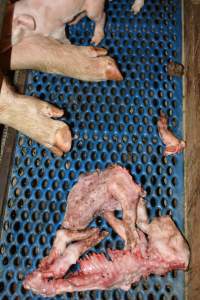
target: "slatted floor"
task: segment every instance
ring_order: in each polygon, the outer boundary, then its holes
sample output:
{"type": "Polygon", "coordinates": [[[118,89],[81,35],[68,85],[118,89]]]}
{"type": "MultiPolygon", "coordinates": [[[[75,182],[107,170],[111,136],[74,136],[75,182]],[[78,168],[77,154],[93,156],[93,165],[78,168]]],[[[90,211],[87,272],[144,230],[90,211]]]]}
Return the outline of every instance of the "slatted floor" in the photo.
{"type": "MultiPolygon", "coordinates": [[[[172,78],[167,75],[166,66],[170,60],[181,62],[182,41],[181,0],[147,0],[141,13],[135,16],[130,11],[132,0],[114,0],[106,4],[107,21],[106,36],[101,45],[108,49],[111,56],[115,58],[124,77],[123,81],[119,83],[113,82],[89,83],[54,75],[31,71],[26,84],[26,94],[37,96],[64,109],[66,115],[62,119],[70,125],[74,138],[72,150],[61,158],[57,158],[46,149],[20,133],[18,136],[8,195],[2,229],[2,238],[0,244],[0,299],[26,300],[42,298],[24,290],[22,286],[22,280],[26,274],[35,269],[41,258],[49,253],[56,231],[62,222],[66,206],[66,198],[71,188],[78,179],[80,174],[104,168],[111,164],[119,164],[129,169],[137,182],[141,184],[147,192],[146,201],[150,218],[160,215],[170,214],[178,225],[183,230],[184,218],[183,154],[163,158],[163,145],[158,135],[156,124],[160,109],[168,115],[171,128],[179,137],[183,136],[182,129],[182,80],[176,77],[172,78]]],[[[127,292],[119,290],[76,293],[59,296],[53,299],[89,299],[184,300],[184,274],[180,271],[169,273],[166,277],[151,276],[135,285],[127,292]]],[[[73,43],[89,45],[94,24],[86,18],[78,24],[69,28],[69,37],[73,43]]],[[[97,218],[92,224],[108,230],[111,234],[102,243],[92,250],[100,252],[106,247],[122,249],[123,243],[102,218],[97,218]]]]}

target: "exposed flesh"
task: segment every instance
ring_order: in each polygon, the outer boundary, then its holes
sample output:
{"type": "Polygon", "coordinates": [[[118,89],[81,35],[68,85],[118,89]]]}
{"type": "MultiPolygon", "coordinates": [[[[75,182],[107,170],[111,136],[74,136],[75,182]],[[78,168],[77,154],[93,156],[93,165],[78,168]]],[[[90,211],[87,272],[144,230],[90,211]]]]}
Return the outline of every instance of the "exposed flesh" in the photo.
{"type": "Polygon", "coordinates": [[[160,137],[166,146],[164,153],[165,156],[178,153],[182,151],[185,147],[185,145],[186,145],[184,141],[179,139],[173,134],[171,130],[168,129],[168,123],[167,118],[163,112],[161,112],[159,120],[157,124],[160,137]]]}
{"type": "Polygon", "coordinates": [[[54,296],[66,292],[81,291],[97,289],[105,289],[120,288],[128,290],[132,283],[138,282],[141,278],[152,274],[163,275],[172,270],[177,269],[186,270],[189,262],[189,249],[187,243],[178,229],[172,220],[169,216],[156,218],[149,224],[145,204],[143,199],[144,193],[139,185],[134,182],[128,172],[124,169],[118,166],[114,166],[102,172],[98,172],[82,177],[70,192],[68,200],[68,205],[63,224],[63,229],[58,232],[51,252],[49,256],[43,260],[39,267],[39,269],[28,275],[24,281],[24,287],[44,296],[54,296]],[[75,263],[83,252],[106,236],[106,233],[100,233],[98,229],[84,229],[93,218],[93,217],[101,213],[113,228],[126,242],[131,238],[130,244],[127,243],[127,249],[121,250],[108,250],[109,261],[104,254],[93,254],[80,260],[80,271],[76,273],[67,273],[70,265],[75,263]],[[114,215],[114,210],[119,208],[123,210],[123,216],[122,220],[116,219],[114,215]],[[130,234],[126,223],[132,220],[130,234]],[[82,240],[72,244],[69,244],[73,239],[82,240]],[[128,213],[124,212],[128,207],[128,213]],[[127,222],[124,218],[129,217],[127,222]],[[68,277],[63,277],[66,273],[68,277]]]}

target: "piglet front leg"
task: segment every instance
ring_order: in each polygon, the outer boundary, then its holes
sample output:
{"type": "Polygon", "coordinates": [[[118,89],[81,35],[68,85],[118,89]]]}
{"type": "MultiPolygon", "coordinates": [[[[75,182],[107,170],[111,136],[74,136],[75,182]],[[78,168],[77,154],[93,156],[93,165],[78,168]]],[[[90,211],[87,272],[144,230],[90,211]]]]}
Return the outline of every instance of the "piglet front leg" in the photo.
{"type": "Polygon", "coordinates": [[[0,96],[0,123],[11,127],[21,132],[40,143],[48,148],[54,153],[59,156],[60,156],[65,152],[69,151],[71,147],[71,133],[69,127],[63,122],[51,119],[53,117],[60,117],[63,115],[63,111],[45,102],[39,100],[35,98],[22,95],[15,93],[4,79],[1,89],[0,96]]]}
{"type": "Polygon", "coordinates": [[[87,239],[88,238],[93,235],[94,236],[98,233],[98,229],[94,228],[86,228],[88,229],[80,230],[61,229],[57,231],[55,239],[53,243],[53,246],[51,250],[49,255],[46,257],[44,257],[40,263],[39,268],[40,271],[44,271],[48,269],[51,264],[61,256],[62,256],[64,252],[67,245],[73,242],[87,239]]]}
{"type": "Polygon", "coordinates": [[[86,7],[85,7],[87,14],[88,17],[95,22],[95,28],[93,37],[91,42],[95,44],[96,45],[98,45],[104,37],[104,29],[106,18],[106,16],[104,10],[105,0],[100,0],[96,1],[92,0],[87,0],[86,3],[86,7]]]}
{"type": "Polygon", "coordinates": [[[53,39],[37,35],[29,37],[25,38],[17,45],[13,46],[11,54],[11,69],[15,70],[22,69],[33,69],[45,72],[61,74],[70,77],[86,81],[97,81],[114,80],[118,81],[123,79],[121,74],[118,69],[114,60],[107,55],[107,50],[102,48],[78,46],[67,44],[63,44],[53,39]]]}

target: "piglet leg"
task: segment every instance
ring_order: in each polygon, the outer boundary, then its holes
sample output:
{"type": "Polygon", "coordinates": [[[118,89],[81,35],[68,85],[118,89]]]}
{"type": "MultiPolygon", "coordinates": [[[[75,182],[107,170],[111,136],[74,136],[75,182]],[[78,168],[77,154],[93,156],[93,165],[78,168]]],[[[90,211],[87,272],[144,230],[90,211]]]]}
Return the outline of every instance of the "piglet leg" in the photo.
{"type": "Polygon", "coordinates": [[[81,255],[91,247],[95,246],[97,244],[108,235],[108,232],[104,231],[100,233],[99,234],[99,229],[96,229],[96,230],[93,235],[92,235],[86,239],[71,244],[67,246],[62,255],[57,258],[47,269],[43,270],[42,269],[42,274],[43,278],[60,278],[64,276],[70,267],[71,265],[76,264],[77,261],[81,255]]]}
{"type": "Polygon", "coordinates": [[[33,272],[27,276],[24,282],[24,287],[28,288],[26,283],[30,283],[34,281],[34,279],[38,276],[44,280],[48,278],[60,278],[66,274],[71,265],[75,264],[81,255],[91,247],[95,246],[98,243],[108,235],[108,232],[104,231],[100,233],[98,228],[93,231],[93,235],[85,239],[78,242],[73,243],[67,246],[64,250],[61,256],[57,257],[56,260],[53,261],[51,265],[50,265],[45,269],[39,269],[33,272]]]}
{"type": "Polygon", "coordinates": [[[137,208],[137,215],[136,224],[138,228],[142,230],[142,231],[146,233],[147,231],[147,229],[149,225],[148,217],[147,212],[145,201],[142,197],[140,197],[137,208]]]}
{"type": "Polygon", "coordinates": [[[114,60],[107,55],[107,50],[101,48],[78,46],[67,44],[63,44],[53,39],[38,35],[25,38],[19,43],[13,46],[11,54],[11,69],[15,70],[20,69],[33,69],[45,72],[61,74],[70,77],[82,80],[88,81],[123,80],[122,76],[118,69],[114,60]]]}
{"type": "Polygon", "coordinates": [[[63,110],[57,108],[45,102],[39,100],[33,97],[30,97],[18,94],[14,92],[5,80],[4,80],[2,84],[0,95],[0,123],[11,127],[23,133],[33,139],[42,144],[48,148],[57,155],[61,156],[65,152],[69,151],[71,147],[71,133],[68,126],[63,122],[51,119],[53,117],[61,117],[63,114],[63,110]]]}
{"type": "Polygon", "coordinates": [[[82,230],[77,230],[61,229],[57,231],[55,239],[51,250],[49,255],[41,260],[39,267],[40,271],[43,271],[49,267],[59,256],[63,255],[64,252],[67,245],[72,242],[77,241],[84,240],[88,238],[93,235],[97,234],[99,232],[98,229],[94,228],[90,228],[82,230]]]}
{"type": "MultiPolygon", "coordinates": [[[[127,244],[127,242],[126,225],[124,222],[124,220],[121,220],[115,217],[114,213],[111,211],[105,211],[103,215],[103,216],[116,233],[125,241],[125,244],[127,244]]],[[[146,232],[149,224],[148,219],[145,202],[143,198],[141,197],[139,200],[137,207],[136,226],[144,232],[146,232]]],[[[134,213],[133,216],[132,222],[134,225],[135,220],[134,217],[134,213]]]]}
{"type": "Polygon", "coordinates": [[[99,17],[98,18],[94,18],[94,20],[96,24],[94,34],[92,40],[90,41],[96,45],[98,45],[104,37],[104,29],[106,17],[105,13],[101,13],[103,14],[99,17]]]}
{"type": "Polygon", "coordinates": [[[100,0],[95,2],[95,4],[94,5],[94,0],[87,0],[85,9],[89,18],[95,22],[95,28],[93,37],[91,42],[95,44],[96,45],[98,45],[104,37],[104,29],[106,17],[104,10],[105,0],[100,0]]]}
{"type": "Polygon", "coordinates": [[[115,198],[119,201],[122,207],[123,213],[123,222],[125,229],[127,241],[127,247],[133,250],[137,244],[138,236],[135,225],[136,223],[136,209],[138,201],[134,203],[130,203],[130,199],[131,195],[128,190],[127,192],[126,189],[119,184],[115,183],[113,183],[109,188],[112,195],[115,198]]]}
{"type": "MultiPolygon", "coordinates": [[[[122,220],[117,219],[112,211],[105,211],[103,215],[103,216],[116,233],[125,241],[125,249],[127,246],[127,235],[126,231],[127,223],[122,220]]],[[[143,198],[141,197],[139,200],[137,207],[137,214],[136,219],[135,221],[135,216],[136,215],[132,214],[132,224],[135,224],[136,221],[136,226],[144,232],[146,232],[149,224],[148,219],[145,203],[143,198]]],[[[137,239],[137,234],[136,237],[137,239]]]]}
{"type": "Polygon", "coordinates": [[[105,211],[103,215],[103,216],[106,220],[108,223],[119,236],[126,242],[127,242],[127,238],[125,229],[124,225],[123,220],[121,220],[115,217],[114,213],[111,211],[105,211]]]}

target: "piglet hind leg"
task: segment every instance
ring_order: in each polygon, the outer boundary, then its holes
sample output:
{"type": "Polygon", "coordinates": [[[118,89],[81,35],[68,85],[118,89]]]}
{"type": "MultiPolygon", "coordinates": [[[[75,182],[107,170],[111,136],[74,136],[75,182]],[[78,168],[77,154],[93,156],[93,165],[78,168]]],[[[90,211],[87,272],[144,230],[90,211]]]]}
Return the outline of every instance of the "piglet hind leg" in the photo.
{"type": "Polygon", "coordinates": [[[105,211],[103,215],[103,216],[106,220],[108,223],[112,228],[125,242],[126,245],[127,243],[127,239],[125,227],[123,221],[115,217],[114,212],[110,211],[105,211]]]}
{"type": "Polygon", "coordinates": [[[62,255],[57,258],[51,265],[49,265],[47,269],[43,270],[42,269],[42,274],[43,278],[62,278],[73,264],[77,264],[76,263],[80,256],[90,248],[96,245],[97,244],[108,235],[108,232],[104,231],[99,233],[99,229],[95,229],[95,230],[92,235],[87,238],[71,244],[67,246],[62,255]]]}
{"type": "MultiPolygon", "coordinates": [[[[113,229],[125,242],[125,249],[127,245],[127,244],[126,223],[125,225],[124,220],[121,220],[115,217],[114,212],[110,211],[105,211],[103,215],[106,220],[113,229]]],[[[132,219],[133,225],[135,221],[137,226],[137,227],[143,231],[144,232],[146,232],[149,223],[148,220],[147,212],[145,202],[143,198],[141,197],[140,196],[137,207],[137,212],[136,221],[134,218],[132,219]]]]}
{"type": "Polygon", "coordinates": [[[94,246],[107,236],[109,234],[105,231],[99,233],[99,229],[94,229],[92,235],[85,239],[71,244],[66,247],[63,252],[61,256],[60,256],[50,265],[44,270],[39,269],[27,275],[23,283],[24,288],[30,289],[34,292],[45,296],[49,295],[56,295],[57,291],[53,289],[57,287],[53,284],[56,278],[60,278],[65,275],[71,265],[76,263],[80,256],[91,247],[94,246]]]}
{"type": "Polygon", "coordinates": [[[71,147],[71,133],[68,125],[63,122],[56,120],[50,119],[53,117],[61,117],[63,114],[63,110],[57,108],[45,102],[38,100],[37,98],[21,95],[14,92],[6,81],[4,79],[2,86],[0,94],[0,123],[11,127],[21,132],[43,145],[50,149],[54,154],[61,156],[65,152],[69,151],[71,147]]]}
{"type": "Polygon", "coordinates": [[[49,255],[47,257],[43,258],[39,265],[39,269],[40,271],[44,271],[48,269],[50,265],[54,263],[55,260],[62,256],[64,252],[67,245],[73,242],[87,239],[91,236],[93,236],[98,233],[98,229],[92,228],[87,228],[89,229],[79,230],[61,229],[57,231],[56,236],[54,240],[52,248],[49,255]]]}
{"type": "Polygon", "coordinates": [[[98,45],[104,37],[104,29],[106,18],[105,11],[104,13],[104,8],[105,0],[99,0],[94,2],[94,0],[87,0],[86,3],[86,8],[87,16],[92,20],[95,22],[95,27],[93,37],[91,41],[94,45],[98,45]]]}
{"type": "Polygon", "coordinates": [[[136,228],[136,217],[137,199],[136,199],[135,203],[131,203],[130,200],[130,196],[132,196],[126,188],[120,184],[115,182],[113,182],[109,187],[109,191],[110,191],[113,197],[119,201],[122,207],[123,213],[123,223],[120,224],[124,225],[125,233],[122,226],[122,232],[118,226],[116,226],[116,221],[111,223],[111,216],[109,216],[108,222],[115,228],[116,232],[120,232],[121,237],[126,237],[127,247],[129,249],[132,251],[136,248],[139,238],[136,228]]]}

